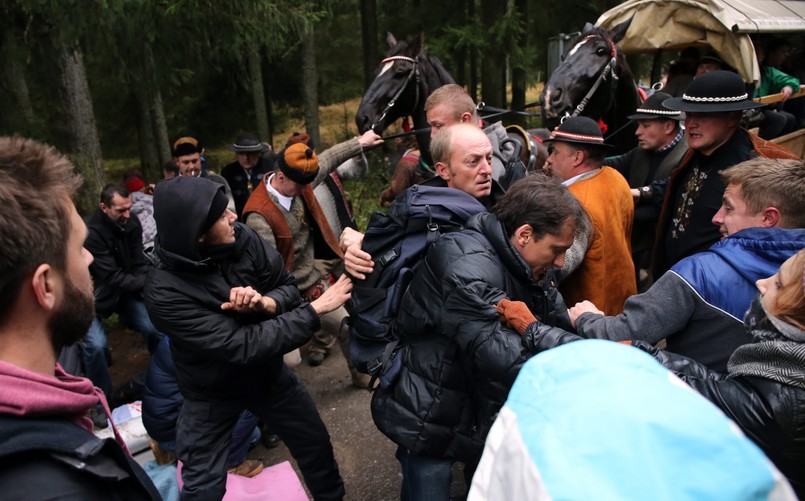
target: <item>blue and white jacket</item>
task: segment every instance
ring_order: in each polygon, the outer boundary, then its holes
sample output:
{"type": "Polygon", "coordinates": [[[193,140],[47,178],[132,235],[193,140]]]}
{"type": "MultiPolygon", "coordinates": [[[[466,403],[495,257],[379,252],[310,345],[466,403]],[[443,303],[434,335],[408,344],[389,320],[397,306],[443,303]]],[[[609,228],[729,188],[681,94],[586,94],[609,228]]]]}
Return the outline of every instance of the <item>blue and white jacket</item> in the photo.
{"type": "Polygon", "coordinates": [[[708,250],[688,257],[678,262],[645,292],[627,299],[622,315],[610,317],[589,313],[582,314],[577,320],[576,329],[582,337],[615,340],[643,340],[653,344],[665,339],[668,351],[689,357],[718,372],[725,373],[728,358],[737,347],[752,341],[743,326],[743,317],[756,293],[755,281],[773,275],[784,261],[805,246],[805,229],[749,228],[736,233],[716,243],[708,250]]]}

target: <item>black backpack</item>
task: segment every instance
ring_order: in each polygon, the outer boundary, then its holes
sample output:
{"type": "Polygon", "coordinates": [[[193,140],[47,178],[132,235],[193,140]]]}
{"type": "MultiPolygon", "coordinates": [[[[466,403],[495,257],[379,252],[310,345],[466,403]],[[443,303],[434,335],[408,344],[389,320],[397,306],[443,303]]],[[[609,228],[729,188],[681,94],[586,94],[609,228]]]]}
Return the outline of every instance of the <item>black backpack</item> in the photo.
{"type": "Polygon", "coordinates": [[[376,376],[382,364],[384,351],[387,345],[397,340],[394,323],[402,297],[408,287],[416,269],[431,244],[441,234],[462,229],[470,216],[486,211],[485,207],[474,197],[458,189],[420,185],[414,185],[398,196],[386,215],[377,211],[371,216],[361,248],[372,256],[375,270],[363,280],[355,280],[351,296],[352,304],[349,320],[349,356],[358,371],[376,376]]]}

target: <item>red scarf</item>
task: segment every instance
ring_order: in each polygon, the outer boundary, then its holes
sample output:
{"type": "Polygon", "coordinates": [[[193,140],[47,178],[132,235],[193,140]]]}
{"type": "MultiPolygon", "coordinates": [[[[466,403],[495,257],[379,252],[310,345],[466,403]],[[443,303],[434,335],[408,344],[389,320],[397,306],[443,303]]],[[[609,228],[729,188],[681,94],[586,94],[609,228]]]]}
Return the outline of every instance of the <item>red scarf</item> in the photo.
{"type": "MultiPolygon", "coordinates": [[[[58,363],[55,367],[55,374],[51,376],[28,370],[0,360],[0,414],[9,414],[17,416],[38,417],[54,417],[67,419],[90,432],[94,431],[92,423],[87,414],[97,403],[101,403],[111,423],[111,417],[107,402],[100,389],[94,387],[88,379],[67,374],[58,363]]],[[[124,442],[113,425],[115,438],[128,453],[124,442]]]]}

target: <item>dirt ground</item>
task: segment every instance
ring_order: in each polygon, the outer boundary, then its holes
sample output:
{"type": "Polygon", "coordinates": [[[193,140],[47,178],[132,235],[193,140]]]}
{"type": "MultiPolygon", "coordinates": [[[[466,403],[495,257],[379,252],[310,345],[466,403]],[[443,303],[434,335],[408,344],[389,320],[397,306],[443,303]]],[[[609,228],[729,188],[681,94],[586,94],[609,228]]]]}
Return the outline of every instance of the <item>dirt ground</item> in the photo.
{"type": "MultiPolygon", "coordinates": [[[[306,386],[317,404],[321,416],[329,431],[342,477],[345,482],[347,500],[398,500],[401,477],[398,463],[394,457],[396,446],[378,431],[372,421],[369,407],[371,395],[368,391],[352,388],[345,360],[337,349],[329,355],[320,367],[311,367],[305,361],[293,370],[306,386]]],[[[139,371],[147,367],[149,355],[142,338],[136,333],[121,328],[113,328],[108,331],[113,363],[110,369],[114,385],[122,384],[139,371]]],[[[258,445],[249,452],[248,458],[261,458],[267,466],[290,460],[298,474],[298,470],[287,448],[282,444],[270,450],[258,445]]],[[[458,479],[453,487],[457,499],[463,498],[465,487],[457,466],[456,475],[458,479]]]]}

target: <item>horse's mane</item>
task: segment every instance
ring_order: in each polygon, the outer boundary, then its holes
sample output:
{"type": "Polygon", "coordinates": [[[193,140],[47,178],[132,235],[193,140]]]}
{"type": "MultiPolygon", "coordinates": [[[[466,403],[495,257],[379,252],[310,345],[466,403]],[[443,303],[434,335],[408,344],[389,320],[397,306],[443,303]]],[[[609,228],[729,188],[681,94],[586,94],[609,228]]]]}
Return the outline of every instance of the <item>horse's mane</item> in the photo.
{"type": "Polygon", "coordinates": [[[432,55],[428,53],[426,49],[423,49],[420,54],[428,61],[431,66],[436,72],[439,80],[445,82],[455,82],[451,74],[446,70],[441,62],[437,57],[432,55]]]}

